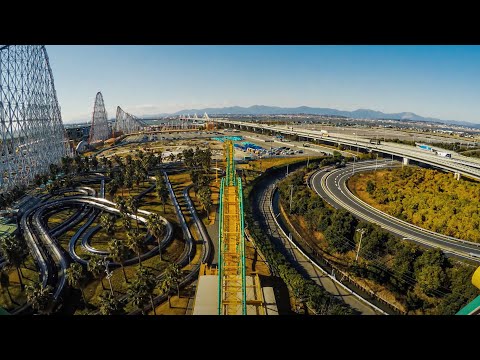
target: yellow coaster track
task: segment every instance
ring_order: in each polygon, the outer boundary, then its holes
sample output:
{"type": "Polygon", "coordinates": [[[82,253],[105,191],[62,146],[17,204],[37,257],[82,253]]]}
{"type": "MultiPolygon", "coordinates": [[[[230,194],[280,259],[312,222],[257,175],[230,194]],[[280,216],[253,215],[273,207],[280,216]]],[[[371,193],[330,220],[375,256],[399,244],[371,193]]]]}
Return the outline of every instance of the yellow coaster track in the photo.
{"type": "Polygon", "coordinates": [[[219,315],[246,315],[246,295],[245,262],[244,228],[243,215],[243,199],[241,179],[236,177],[234,159],[234,150],[232,141],[226,142],[226,175],[222,180],[220,190],[219,246],[219,282],[218,311],[219,315]]]}

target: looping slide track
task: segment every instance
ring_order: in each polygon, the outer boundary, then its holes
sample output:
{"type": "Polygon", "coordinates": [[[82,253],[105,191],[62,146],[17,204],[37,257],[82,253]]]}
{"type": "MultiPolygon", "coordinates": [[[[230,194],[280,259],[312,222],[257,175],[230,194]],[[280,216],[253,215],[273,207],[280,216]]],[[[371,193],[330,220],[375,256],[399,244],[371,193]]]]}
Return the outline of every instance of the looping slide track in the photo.
{"type": "MultiPolygon", "coordinates": [[[[78,262],[85,266],[88,263],[74,252],[76,243],[92,223],[101,211],[113,214],[120,214],[114,203],[100,197],[94,197],[95,192],[92,188],[81,187],[74,189],[64,189],[58,193],[78,192],[82,194],[53,199],[49,196],[45,196],[40,203],[26,211],[22,216],[20,222],[20,230],[26,240],[29,249],[40,272],[40,279],[43,286],[50,285],[54,288],[52,309],[58,304],[60,298],[66,282],[66,270],[72,261],[78,262]],[[51,215],[68,208],[78,208],[78,210],[63,223],[51,229],[47,225],[45,219],[51,215]],[[88,217],[86,223],[75,233],[70,242],[68,251],[60,246],[56,238],[75,226],[88,217]]],[[[164,248],[171,241],[173,233],[173,227],[167,220],[161,217],[166,227],[166,231],[164,237],[160,243],[160,247],[164,248]]],[[[84,236],[83,246],[86,251],[100,255],[107,256],[109,252],[97,250],[88,245],[88,238],[98,229],[94,229],[84,236]]],[[[127,214],[131,218],[143,223],[147,222],[146,217],[152,213],[142,210],[138,210],[139,215],[127,214]]],[[[141,255],[141,260],[146,259],[158,253],[158,244],[149,251],[141,255]]],[[[136,263],[139,259],[133,258],[126,261],[124,265],[136,263]]],[[[28,308],[28,304],[17,309],[14,313],[20,313],[28,308]]],[[[112,261],[111,267],[117,267],[121,265],[112,261]]],[[[104,179],[100,175],[99,179],[104,187],[104,179]]],[[[146,239],[152,238],[149,234],[146,239]]]]}

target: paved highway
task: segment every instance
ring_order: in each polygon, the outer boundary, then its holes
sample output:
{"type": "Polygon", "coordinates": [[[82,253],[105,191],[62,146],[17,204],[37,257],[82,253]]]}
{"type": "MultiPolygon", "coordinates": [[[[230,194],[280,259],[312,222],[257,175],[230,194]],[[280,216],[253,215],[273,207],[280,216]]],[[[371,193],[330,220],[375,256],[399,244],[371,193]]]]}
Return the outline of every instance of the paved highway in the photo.
{"type": "Polygon", "coordinates": [[[302,273],[324,288],[330,293],[340,298],[356,310],[365,315],[374,315],[380,313],[366,302],[360,299],[331,279],[326,273],[322,272],[319,268],[312,260],[307,257],[284,236],[276,223],[271,210],[272,195],[275,181],[284,177],[286,173],[282,171],[280,174],[272,175],[260,182],[256,188],[252,210],[261,227],[266,233],[277,249],[283,253],[287,258],[302,273]]]}
{"type": "MultiPolygon", "coordinates": [[[[352,166],[350,163],[347,167],[331,171],[322,169],[315,173],[310,179],[310,185],[317,193],[329,203],[336,208],[343,208],[351,212],[359,218],[366,221],[379,225],[386,230],[407,240],[413,241],[429,247],[439,247],[448,255],[470,260],[480,263],[480,245],[439,234],[419,227],[386,214],[362,201],[351,192],[347,187],[346,182],[352,175],[352,166]]],[[[370,171],[375,169],[375,164],[371,162],[355,163],[355,173],[365,171],[370,171]]],[[[382,162],[378,162],[379,167],[394,166],[398,166],[398,163],[382,162]]]]}
{"type": "Polygon", "coordinates": [[[306,130],[297,126],[271,126],[249,122],[236,121],[220,119],[211,119],[212,121],[247,130],[247,128],[254,129],[258,132],[262,132],[269,131],[282,134],[291,135],[297,135],[304,139],[326,141],[335,144],[341,144],[349,146],[381,152],[399,157],[403,157],[420,162],[436,166],[445,170],[459,172],[464,175],[480,180],[480,169],[479,164],[476,160],[456,154],[452,159],[439,156],[431,152],[425,151],[411,146],[386,142],[380,145],[370,144],[368,139],[357,138],[353,135],[341,134],[329,134],[327,137],[319,131],[313,130],[306,130]]]}

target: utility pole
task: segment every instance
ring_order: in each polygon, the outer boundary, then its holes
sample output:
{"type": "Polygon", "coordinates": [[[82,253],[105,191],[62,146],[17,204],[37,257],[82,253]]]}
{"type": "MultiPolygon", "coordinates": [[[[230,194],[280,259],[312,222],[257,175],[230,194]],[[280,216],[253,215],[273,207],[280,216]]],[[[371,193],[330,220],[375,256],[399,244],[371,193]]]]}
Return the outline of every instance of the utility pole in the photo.
{"type": "Polygon", "coordinates": [[[111,294],[113,297],[114,295],[112,286],[111,281],[110,279],[113,273],[108,271],[109,260],[108,262],[107,257],[104,257],[104,261],[105,271],[107,275],[106,277],[108,280],[110,288],[111,294]]]}
{"type": "Polygon", "coordinates": [[[292,202],[293,188],[293,184],[288,185],[290,186],[290,214],[292,211],[292,202]]]}
{"type": "Polygon", "coordinates": [[[361,229],[357,229],[356,231],[361,233],[360,240],[356,255],[355,261],[359,260],[358,259],[359,253],[361,246],[362,238],[365,231],[365,229],[363,228],[361,229]]]}

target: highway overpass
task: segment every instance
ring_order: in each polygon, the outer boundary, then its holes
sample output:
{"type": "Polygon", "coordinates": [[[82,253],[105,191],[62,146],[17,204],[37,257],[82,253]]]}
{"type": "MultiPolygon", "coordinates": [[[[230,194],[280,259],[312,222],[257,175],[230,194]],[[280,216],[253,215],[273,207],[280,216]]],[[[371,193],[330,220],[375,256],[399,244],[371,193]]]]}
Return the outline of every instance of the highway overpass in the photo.
{"type": "MultiPolygon", "coordinates": [[[[432,152],[406,145],[388,142],[381,144],[373,144],[367,139],[344,134],[328,134],[328,136],[317,130],[313,130],[305,129],[300,126],[292,125],[285,126],[260,124],[256,123],[231,120],[219,118],[210,118],[209,121],[219,124],[227,128],[231,128],[265,134],[289,136],[298,136],[300,141],[310,141],[314,143],[337,146],[342,145],[357,149],[362,152],[374,152],[378,153],[380,157],[392,157],[396,160],[400,160],[407,164],[413,162],[424,164],[472,178],[480,181],[480,159],[476,159],[470,158],[453,153],[453,158],[447,158],[436,155],[432,152]]],[[[201,121],[207,121],[203,119],[198,119],[201,121]]]]}

